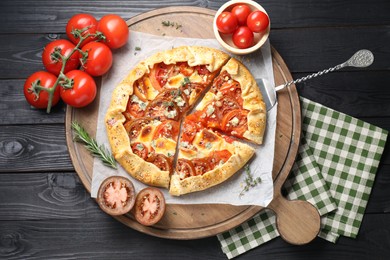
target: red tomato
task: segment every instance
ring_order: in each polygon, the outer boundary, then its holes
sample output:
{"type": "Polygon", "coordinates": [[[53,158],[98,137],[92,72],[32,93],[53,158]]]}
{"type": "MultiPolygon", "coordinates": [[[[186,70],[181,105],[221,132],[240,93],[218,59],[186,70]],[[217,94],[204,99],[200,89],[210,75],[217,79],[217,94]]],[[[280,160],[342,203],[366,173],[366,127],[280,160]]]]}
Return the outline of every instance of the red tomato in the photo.
{"type": "Polygon", "coordinates": [[[193,139],[194,140],[197,130],[197,125],[194,121],[186,119],[183,124],[183,126],[181,134],[181,142],[185,142],[192,143],[193,139]]]}
{"type": "Polygon", "coordinates": [[[246,130],[248,130],[248,120],[247,118],[248,112],[247,110],[239,109],[235,109],[230,111],[223,117],[221,125],[222,125],[221,130],[222,130],[226,133],[230,134],[234,136],[242,137],[246,130]]]}
{"type": "Polygon", "coordinates": [[[163,194],[158,188],[147,187],[140,191],[137,196],[135,204],[135,217],[137,221],[141,224],[146,226],[150,226],[157,223],[163,216],[165,212],[165,199],[163,194]]]}
{"type": "MultiPolygon", "coordinates": [[[[39,85],[43,87],[48,89],[52,88],[57,79],[58,78],[54,75],[45,71],[38,71],[29,76],[25,82],[24,87],[24,94],[26,99],[29,104],[36,108],[42,109],[47,108],[49,99],[49,94],[47,91],[43,90],[34,89],[33,85],[39,85]]],[[[56,105],[60,99],[60,89],[58,86],[54,92],[52,102],[52,106],[56,105]]]]}
{"type": "Polygon", "coordinates": [[[102,17],[98,24],[97,31],[102,32],[107,39],[103,42],[112,49],[116,49],[122,47],[127,43],[129,35],[129,31],[128,27],[126,23],[119,15],[110,14],[102,17]]]}
{"type": "MultiPolygon", "coordinates": [[[[69,41],[64,39],[60,39],[49,43],[45,47],[42,54],[42,60],[45,67],[47,71],[55,75],[59,75],[62,67],[62,59],[59,57],[53,57],[56,49],[60,50],[60,54],[65,57],[69,56],[72,51],[75,47],[75,45],[69,41]]],[[[80,53],[76,50],[71,56],[66,63],[63,73],[66,73],[70,71],[78,68],[80,64],[80,53]]]]}
{"type": "Polygon", "coordinates": [[[251,10],[249,6],[244,4],[239,4],[235,6],[234,6],[231,12],[237,19],[239,25],[246,25],[248,16],[251,12],[251,10]]]}
{"type": "MultiPolygon", "coordinates": [[[[96,19],[91,15],[87,14],[76,14],[69,20],[66,26],[66,33],[71,42],[72,42],[77,45],[79,43],[80,39],[80,38],[75,36],[74,31],[79,30],[81,34],[81,36],[85,36],[88,34],[95,34],[96,32],[97,27],[98,23],[96,19]]],[[[80,46],[82,47],[83,46],[89,42],[93,41],[95,38],[91,36],[90,36],[83,41],[80,46]]]]}
{"type": "Polygon", "coordinates": [[[113,59],[111,50],[104,44],[100,42],[91,42],[87,44],[82,48],[83,52],[87,53],[86,59],[82,65],[85,71],[92,76],[100,76],[104,74],[111,68],[113,59]]]}
{"type": "Polygon", "coordinates": [[[190,160],[184,159],[178,159],[177,164],[176,170],[179,175],[180,175],[180,179],[183,179],[190,176],[195,176],[196,174],[194,166],[190,160]]]}
{"type": "Polygon", "coordinates": [[[162,171],[167,171],[171,172],[172,168],[171,161],[169,158],[162,154],[150,154],[152,155],[148,157],[147,161],[154,164],[162,171]]]}
{"type": "Polygon", "coordinates": [[[218,29],[221,33],[229,34],[233,33],[236,29],[238,25],[238,23],[237,19],[232,13],[228,12],[222,12],[217,18],[216,20],[216,24],[218,29]]]}
{"type": "Polygon", "coordinates": [[[62,98],[65,103],[73,107],[79,108],[84,107],[91,103],[95,99],[97,91],[97,88],[94,80],[91,76],[84,72],[79,70],[74,70],[69,72],[64,75],[72,81],[72,88],[67,88],[67,86],[64,86],[64,83],[61,83],[62,88],[60,93],[62,98]]]}
{"type": "Polygon", "coordinates": [[[128,213],[133,207],[135,203],[135,190],[133,185],[131,181],[127,178],[119,176],[112,176],[105,179],[102,183],[99,188],[97,197],[97,201],[101,209],[108,214],[116,216],[117,215],[122,215],[128,213]]]}
{"type": "Polygon", "coordinates": [[[233,42],[238,48],[243,49],[248,48],[252,46],[254,42],[254,35],[252,31],[246,26],[241,26],[234,32],[233,37],[233,42]]]}
{"type": "Polygon", "coordinates": [[[144,160],[146,160],[148,155],[148,148],[143,144],[139,142],[136,142],[131,145],[132,152],[144,160]]]}
{"type": "Polygon", "coordinates": [[[169,120],[162,122],[156,129],[156,130],[153,136],[153,140],[154,140],[161,137],[169,138],[173,140],[177,141],[178,135],[179,135],[180,127],[179,122],[171,120],[169,120]]]}
{"type": "Polygon", "coordinates": [[[247,19],[247,25],[252,32],[255,32],[260,33],[264,31],[268,28],[269,24],[269,18],[264,12],[257,10],[259,11],[254,11],[251,13],[249,15],[247,19]]]}
{"type": "Polygon", "coordinates": [[[140,118],[138,119],[134,119],[136,120],[126,122],[125,125],[124,124],[126,130],[129,135],[130,139],[135,139],[140,135],[143,128],[149,124],[150,124],[151,120],[152,119],[144,118],[140,118]]]}

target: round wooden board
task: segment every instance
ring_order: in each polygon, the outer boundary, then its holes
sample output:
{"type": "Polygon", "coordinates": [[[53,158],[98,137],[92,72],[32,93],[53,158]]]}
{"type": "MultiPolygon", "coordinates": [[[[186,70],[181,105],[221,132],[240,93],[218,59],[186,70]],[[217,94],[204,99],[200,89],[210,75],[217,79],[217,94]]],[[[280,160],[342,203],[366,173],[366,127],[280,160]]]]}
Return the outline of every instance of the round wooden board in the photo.
{"type": "MultiPolygon", "coordinates": [[[[192,239],[212,236],[228,230],[242,223],[259,212],[263,208],[256,206],[207,205],[175,205],[169,204],[162,220],[154,226],[146,227],[139,224],[134,220],[131,214],[116,217],[117,220],[134,229],[155,236],[173,239],[192,239]]],[[[131,31],[140,31],[158,35],[201,38],[213,38],[212,23],[215,11],[203,8],[193,7],[169,7],[155,10],[136,16],[127,21],[131,31]],[[161,26],[162,21],[168,21],[180,24],[181,28],[161,26]]],[[[278,93],[278,105],[277,128],[275,144],[275,155],[273,175],[276,199],[280,198],[280,189],[291,169],[297,153],[300,135],[301,121],[299,99],[294,85],[278,93]]],[[[66,133],[67,143],[72,161],[76,171],[85,187],[90,193],[92,177],[93,158],[87,150],[80,144],[74,141],[71,126],[72,121],[80,122],[85,129],[93,136],[95,136],[99,97],[97,97],[94,103],[84,109],[75,109],[68,106],[66,114],[66,133]]],[[[272,48],[273,66],[276,86],[292,79],[291,75],[286,65],[276,50],[272,48]]]]}

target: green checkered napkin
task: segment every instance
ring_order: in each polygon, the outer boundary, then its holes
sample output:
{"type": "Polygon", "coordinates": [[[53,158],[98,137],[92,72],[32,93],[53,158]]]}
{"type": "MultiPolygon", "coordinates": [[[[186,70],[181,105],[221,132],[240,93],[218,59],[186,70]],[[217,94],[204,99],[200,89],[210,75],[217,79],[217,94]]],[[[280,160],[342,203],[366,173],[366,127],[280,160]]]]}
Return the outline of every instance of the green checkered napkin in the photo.
{"type": "MultiPolygon", "coordinates": [[[[302,115],[303,119],[302,130],[302,139],[297,158],[290,175],[284,186],[284,192],[288,199],[298,199],[310,201],[318,210],[321,216],[321,230],[319,236],[331,242],[336,242],[340,235],[355,238],[358,232],[374,181],[376,172],[383,152],[387,136],[387,131],[301,97],[302,115]]],[[[265,209],[243,225],[218,235],[224,254],[230,259],[243,253],[279,236],[272,211],[265,209]]]]}

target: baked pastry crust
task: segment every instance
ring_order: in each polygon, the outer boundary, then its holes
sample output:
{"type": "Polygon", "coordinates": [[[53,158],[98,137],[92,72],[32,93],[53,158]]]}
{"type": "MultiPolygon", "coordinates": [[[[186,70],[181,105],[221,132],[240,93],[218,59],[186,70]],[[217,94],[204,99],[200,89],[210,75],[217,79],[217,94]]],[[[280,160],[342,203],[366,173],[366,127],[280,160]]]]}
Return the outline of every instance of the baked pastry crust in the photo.
{"type": "Polygon", "coordinates": [[[129,137],[124,126],[126,119],[123,113],[126,109],[129,98],[134,94],[134,83],[145,75],[156,64],[163,62],[166,64],[173,64],[185,61],[191,66],[204,65],[211,72],[217,71],[226,63],[229,58],[227,54],[218,50],[206,47],[196,46],[184,46],[165,51],[156,53],[138,64],[128,74],[118,85],[113,92],[110,104],[105,117],[105,122],[108,138],[112,152],[115,158],[131,176],[146,184],[156,186],[168,188],[170,179],[170,175],[169,171],[161,171],[158,167],[151,163],[147,162],[132,152],[129,137]]]}

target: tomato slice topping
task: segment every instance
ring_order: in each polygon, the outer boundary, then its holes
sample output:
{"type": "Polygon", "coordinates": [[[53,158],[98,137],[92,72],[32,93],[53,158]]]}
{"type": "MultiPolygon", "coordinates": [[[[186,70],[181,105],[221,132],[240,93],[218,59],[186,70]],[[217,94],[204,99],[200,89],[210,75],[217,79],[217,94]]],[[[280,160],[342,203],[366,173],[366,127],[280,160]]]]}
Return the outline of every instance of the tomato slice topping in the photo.
{"type": "Polygon", "coordinates": [[[181,138],[181,142],[185,142],[192,143],[192,142],[194,139],[197,132],[198,126],[196,122],[191,120],[187,117],[184,122],[182,128],[181,138]]]}
{"type": "Polygon", "coordinates": [[[174,102],[159,98],[154,100],[146,107],[145,114],[146,117],[151,117],[151,118],[155,117],[162,121],[169,119],[177,121],[180,117],[180,111],[178,107],[174,102]]]}
{"type": "Polygon", "coordinates": [[[205,157],[207,158],[200,158],[192,159],[191,161],[194,166],[195,171],[195,175],[202,175],[207,172],[212,170],[213,169],[213,165],[210,163],[209,158],[205,157]]]}
{"type": "Polygon", "coordinates": [[[139,192],[136,199],[135,206],[135,217],[137,221],[141,224],[146,226],[150,226],[156,224],[163,216],[165,212],[165,199],[163,194],[158,188],[147,187],[139,192]]]}
{"type": "Polygon", "coordinates": [[[189,66],[187,62],[180,62],[175,65],[179,67],[179,69],[180,73],[187,77],[191,76],[194,72],[195,71],[193,67],[189,66]]]}
{"type": "Polygon", "coordinates": [[[144,79],[146,78],[142,77],[144,78],[139,79],[135,82],[133,86],[134,88],[134,94],[141,100],[145,102],[147,101],[147,93],[146,84],[144,83],[144,79]]]}
{"type": "Polygon", "coordinates": [[[243,103],[242,92],[241,87],[238,81],[232,79],[230,74],[225,71],[224,71],[216,79],[212,88],[212,92],[216,95],[219,90],[223,95],[224,97],[228,96],[232,97],[242,108],[243,103]]]}
{"type": "Polygon", "coordinates": [[[182,159],[178,159],[177,166],[176,168],[179,175],[180,175],[180,179],[183,179],[191,176],[195,176],[196,174],[196,172],[193,163],[189,160],[181,158],[182,159]]]}
{"type": "Polygon", "coordinates": [[[177,141],[180,129],[180,125],[179,122],[171,120],[167,120],[163,122],[157,127],[153,136],[153,139],[157,139],[158,138],[163,137],[171,139],[175,141],[177,141]]]}
{"type": "Polygon", "coordinates": [[[181,113],[185,113],[188,109],[189,108],[189,104],[187,96],[179,89],[166,89],[157,96],[156,99],[160,99],[164,100],[168,102],[173,102],[177,107],[181,113]]]}
{"type": "Polygon", "coordinates": [[[228,159],[233,155],[227,150],[223,150],[219,151],[214,151],[212,155],[211,156],[211,163],[212,163],[216,166],[220,164],[220,163],[222,164],[228,161],[228,159]]]}
{"type": "Polygon", "coordinates": [[[131,148],[134,154],[135,154],[141,158],[145,160],[147,159],[148,155],[148,148],[143,144],[139,142],[136,142],[131,145],[131,148]]]}
{"type": "Polygon", "coordinates": [[[136,119],[131,121],[127,121],[124,125],[125,128],[130,138],[131,139],[135,139],[141,132],[143,128],[151,122],[151,119],[145,118],[139,118],[141,119],[136,119]]]}
{"type": "Polygon", "coordinates": [[[248,123],[247,119],[248,111],[246,110],[240,109],[236,109],[230,111],[223,117],[221,130],[227,133],[238,137],[242,137],[245,132],[248,128],[248,123]]]}
{"type": "Polygon", "coordinates": [[[150,72],[150,79],[152,84],[154,88],[160,92],[164,86],[167,82],[169,78],[173,76],[178,74],[178,70],[175,70],[175,66],[174,64],[170,64],[168,65],[162,62],[154,65],[150,72]]]}
{"type": "Polygon", "coordinates": [[[147,161],[154,164],[162,171],[167,171],[171,172],[172,170],[171,160],[169,158],[162,154],[150,154],[152,155],[147,158],[147,161]]]}

